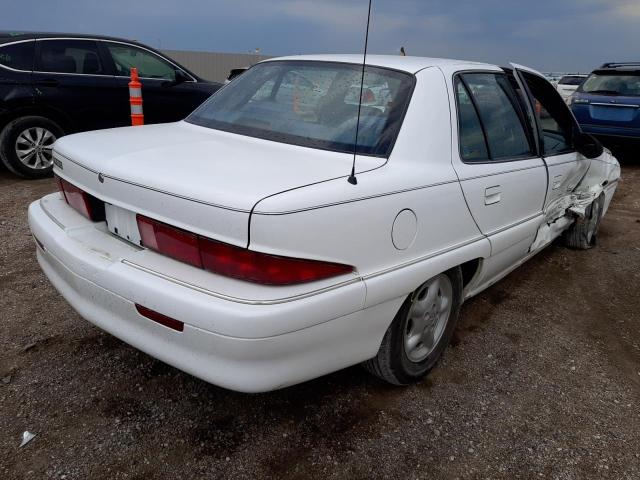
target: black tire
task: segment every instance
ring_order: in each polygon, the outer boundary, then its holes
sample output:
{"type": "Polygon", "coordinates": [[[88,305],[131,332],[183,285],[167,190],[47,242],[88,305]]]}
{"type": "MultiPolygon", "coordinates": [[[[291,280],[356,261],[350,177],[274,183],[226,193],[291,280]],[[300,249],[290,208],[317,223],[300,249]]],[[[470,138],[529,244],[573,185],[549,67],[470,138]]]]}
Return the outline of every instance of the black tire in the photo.
{"type": "Polygon", "coordinates": [[[564,242],[567,247],[574,249],[586,250],[591,248],[596,245],[597,232],[602,218],[605,200],[604,194],[602,194],[588,206],[585,213],[585,218],[577,218],[573,225],[563,233],[563,238],[564,242]]]}
{"type": "Polygon", "coordinates": [[[376,357],[363,363],[366,370],[378,377],[394,385],[406,385],[420,381],[437,363],[450,341],[456,326],[462,302],[462,274],[460,268],[456,267],[443,273],[450,279],[453,292],[451,309],[443,331],[435,346],[425,358],[417,362],[410,359],[405,347],[405,333],[408,327],[409,316],[415,297],[421,290],[426,283],[422,285],[406,299],[386,332],[376,357]]]}
{"type": "MultiPolygon", "coordinates": [[[[54,122],[44,117],[36,116],[28,116],[18,118],[7,124],[0,135],[0,158],[9,171],[21,177],[34,179],[51,176],[53,165],[48,162],[44,168],[38,168],[37,157],[32,157],[34,165],[25,164],[20,159],[17,145],[18,137],[25,132],[35,132],[35,129],[43,129],[51,134],[54,140],[64,135],[63,129],[54,122]]],[[[46,141],[39,147],[43,155],[49,156],[49,149],[53,142],[50,137],[46,137],[46,141]]]]}

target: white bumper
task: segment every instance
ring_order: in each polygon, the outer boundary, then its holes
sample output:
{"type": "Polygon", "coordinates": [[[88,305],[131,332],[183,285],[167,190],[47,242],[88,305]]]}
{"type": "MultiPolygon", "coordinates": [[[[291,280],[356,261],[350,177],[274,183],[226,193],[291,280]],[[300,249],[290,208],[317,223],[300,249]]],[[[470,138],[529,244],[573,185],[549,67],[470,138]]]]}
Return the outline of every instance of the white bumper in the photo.
{"type": "Polygon", "coordinates": [[[34,235],[43,248],[37,248],[38,261],[50,281],[78,313],[92,323],[146,353],[208,382],[237,391],[254,392],[273,390],[314,378],[360,362],[375,356],[385,331],[402,303],[403,297],[362,311],[364,284],[358,282],[298,299],[271,304],[248,304],[221,298],[131,266],[121,260],[147,253],[112,236],[66,207],[73,225],[55,217],[46,205],[58,201],[57,193],[30,204],[29,222],[34,235]],[[137,303],[184,322],[184,332],[174,331],[140,315],[134,307],[137,303]]]}

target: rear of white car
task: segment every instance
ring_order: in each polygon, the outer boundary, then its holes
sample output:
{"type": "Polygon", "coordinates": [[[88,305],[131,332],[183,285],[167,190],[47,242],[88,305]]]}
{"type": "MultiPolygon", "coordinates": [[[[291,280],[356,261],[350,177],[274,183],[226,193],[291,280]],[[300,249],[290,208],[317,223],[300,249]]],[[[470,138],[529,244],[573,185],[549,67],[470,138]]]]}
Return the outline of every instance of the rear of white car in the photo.
{"type": "MultiPolygon", "coordinates": [[[[313,213],[286,223],[285,232],[278,225],[287,215],[258,216],[252,229],[251,216],[259,202],[280,193],[333,182],[348,190],[346,179],[353,156],[348,152],[294,145],[220,131],[185,122],[172,124],[94,132],[64,137],[55,146],[55,170],[61,191],[30,205],[29,216],[41,266],[54,285],[84,318],[141,350],[208,381],[227,388],[249,392],[270,390],[312,378],[374,357],[387,327],[404,298],[393,298],[365,309],[366,289],[359,269],[367,266],[345,262],[355,246],[346,238],[343,249],[331,230],[317,231],[314,238],[290,248],[286,242],[314,231],[313,213]],[[263,218],[272,218],[274,228],[264,230],[263,218]]],[[[382,156],[358,156],[358,172],[381,168],[387,160],[382,156]]],[[[297,116],[306,105],[289,95],[297,116]]],[[[300,206],[294,197],[285,210],[300,206]]],[[[412,88],[411,75],[403,74],[412,88]]]]}

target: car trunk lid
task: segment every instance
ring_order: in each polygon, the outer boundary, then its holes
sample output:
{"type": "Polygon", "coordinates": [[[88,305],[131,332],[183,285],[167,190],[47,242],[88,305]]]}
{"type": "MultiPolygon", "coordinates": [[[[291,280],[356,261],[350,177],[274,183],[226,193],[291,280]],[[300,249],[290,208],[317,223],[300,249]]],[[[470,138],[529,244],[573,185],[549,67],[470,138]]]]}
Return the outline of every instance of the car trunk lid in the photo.
{"type": "Polygon", "coordinates": [[[617,97],[614,99],[607,98],[592,100],[589,105],[589,116],[595,123],[606,122],[606,123],[615,122],[621,126],[636,127],[640,127],[640,102],[638,98],[628,97],[617,97]]]}
{"type": "MultiPolygon", "coordinates": [[[[241,246],[248,246],[248,223],[251,210],[258,201],[270,195],[349,174],[351,155],[289,145],[218,131],[184,122],[179,123],[97,131],[64,137],[56,143],[56,173],[99,199],[133,213],[139,213],[208,237],[241,246]]],[[[361,156],[357,161],[360,171],[384,164],[384,159],[361,156]]],[[[117,215],[124,220],[127,215],[117,215]]]]}

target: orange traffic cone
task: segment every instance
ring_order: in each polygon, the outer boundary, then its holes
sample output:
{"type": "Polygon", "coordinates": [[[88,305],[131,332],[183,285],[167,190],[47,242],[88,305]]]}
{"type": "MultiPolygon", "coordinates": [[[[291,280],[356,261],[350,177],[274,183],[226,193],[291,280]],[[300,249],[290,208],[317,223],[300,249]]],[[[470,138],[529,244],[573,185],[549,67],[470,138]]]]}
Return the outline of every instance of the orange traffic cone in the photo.
{"type": "Polygon", "coordinates": [[[144,122],[142,92],[141,90],[142,86],[139,80],[137,68],[133,67],[131,69],[131,80],[128,85],[129,87],[130,100],[131,118],[132,126],[137,126],[144,125],[144,122]]]}

